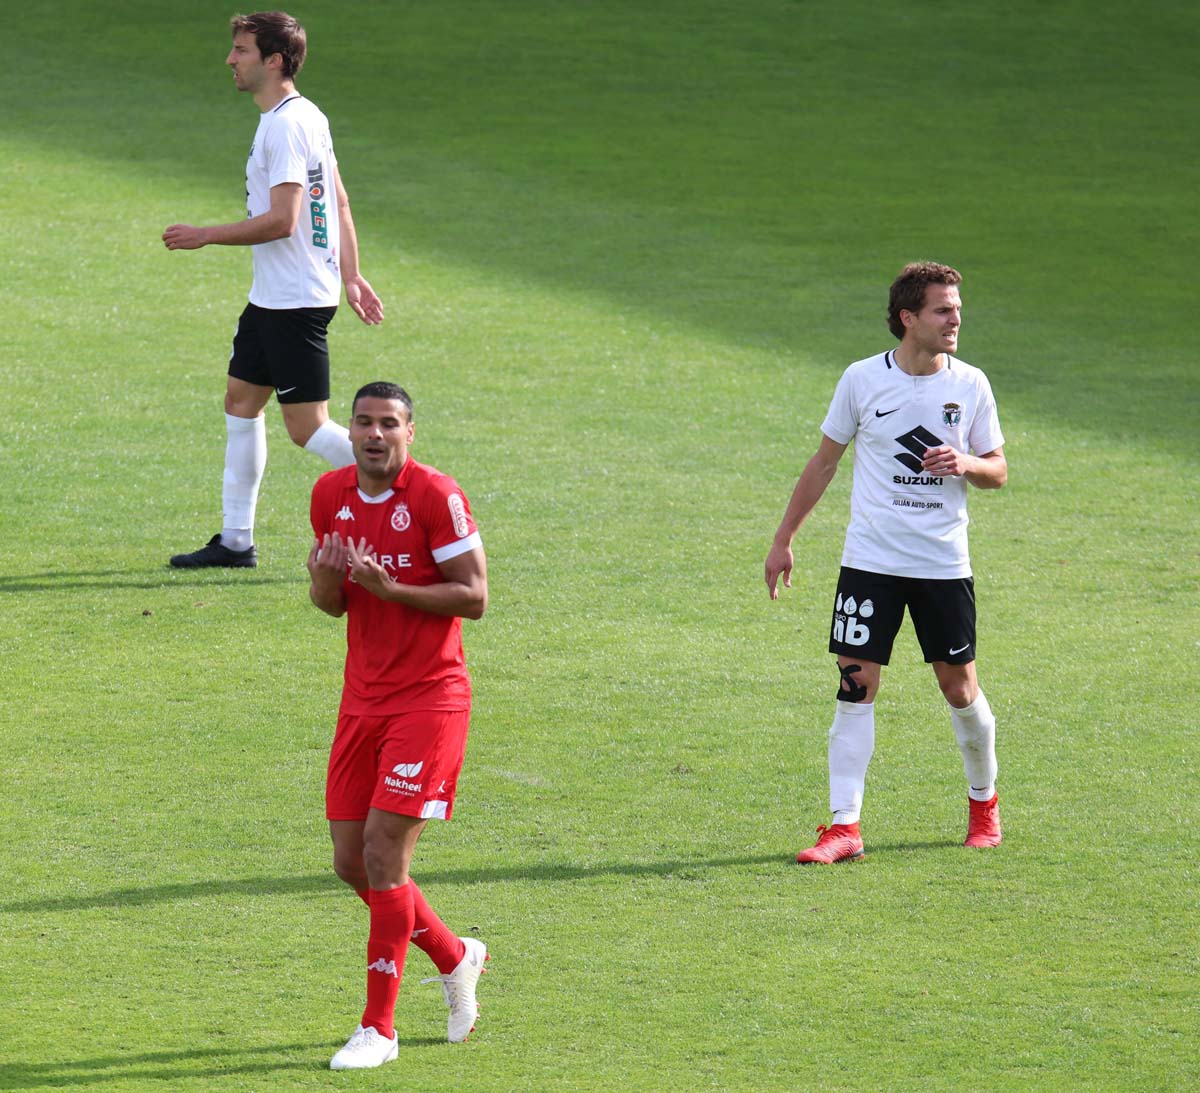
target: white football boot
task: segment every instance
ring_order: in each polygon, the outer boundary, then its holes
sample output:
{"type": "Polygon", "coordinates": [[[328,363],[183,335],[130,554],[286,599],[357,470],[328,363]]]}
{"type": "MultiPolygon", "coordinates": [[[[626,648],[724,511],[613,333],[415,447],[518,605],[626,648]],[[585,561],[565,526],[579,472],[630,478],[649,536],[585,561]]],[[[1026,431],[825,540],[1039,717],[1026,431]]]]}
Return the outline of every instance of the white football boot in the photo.
{"type": "Polygon", "coordinates": [[[330,1069],[337,1070],[372,1068],[396,1059],[398,1054],[398,1036],[395,1032],[390,1040],[384,1037],[372,1027],[364,1027],[360,1025],[348,1041],[333,1057],[330,1063],[330,1069]]]}
{"type": "Polygon", "coordinates": [[[475,992],[480,975],[485,971],[484,964],[490,957],[484,943],[474,938],[461,938],[466,948],[465,956],[451,973],[424,979],[422,983],[441,982],[446,1003],[449,1008],[447,1035],[450,1042],[464,1042],[474,1028],[479,1008],[475,992]]]}

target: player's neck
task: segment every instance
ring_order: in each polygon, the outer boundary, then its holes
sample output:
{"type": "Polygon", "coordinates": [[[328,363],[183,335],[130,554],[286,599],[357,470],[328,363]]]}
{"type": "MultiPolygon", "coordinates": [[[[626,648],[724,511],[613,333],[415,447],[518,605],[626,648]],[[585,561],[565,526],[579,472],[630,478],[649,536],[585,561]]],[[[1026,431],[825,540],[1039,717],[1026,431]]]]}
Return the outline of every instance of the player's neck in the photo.
{"type": "Polygon", "coordinates": [[[261,112],[266,113],[273,109],[286,98],[296,93],[294,82],[289,79],[285,79],[277,83],[273,83],[255,94],[254,99],[261,112]]]}
{"type": "Polygon", "coordinates": [[[393,471],[378,475],[371,475],[365,472],[361,466],[357,466],[357,486],[362,493],[369,497],[378,497],[393,488],[397,477],[409,459],[406,455],[404,462],[393,471]]]}
{"type": "Polygon", "coordinates": [[[894,353],[894,359],[901,370],[909,375],[922,376],[935,374],[946,366],[946,356],[941,353],[931,354],[903,341],[894,353]]]}

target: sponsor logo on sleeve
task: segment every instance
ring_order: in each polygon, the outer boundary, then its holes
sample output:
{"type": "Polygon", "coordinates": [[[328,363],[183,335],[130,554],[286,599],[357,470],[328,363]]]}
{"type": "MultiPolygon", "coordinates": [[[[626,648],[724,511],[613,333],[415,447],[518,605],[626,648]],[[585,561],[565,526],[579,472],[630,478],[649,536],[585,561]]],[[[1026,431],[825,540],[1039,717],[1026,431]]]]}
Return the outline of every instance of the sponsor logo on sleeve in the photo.
{"type": "Polygon", "coordinates": [[[326,213],[325,191],[322,166],[308,171],[308,194],[310,198],[310,218],[312,235],[311,240],[314,247],[325,249],[329,248],[328,224],[326,213]]]}
{"type": "Polygon", "coordinates": [[[447,500],[448,505],[456,535],[460,538],[466,537],[469,533],[469,522],[467,517],[465,505],[461,496],[457,494],[451,494],[447,500]]]}

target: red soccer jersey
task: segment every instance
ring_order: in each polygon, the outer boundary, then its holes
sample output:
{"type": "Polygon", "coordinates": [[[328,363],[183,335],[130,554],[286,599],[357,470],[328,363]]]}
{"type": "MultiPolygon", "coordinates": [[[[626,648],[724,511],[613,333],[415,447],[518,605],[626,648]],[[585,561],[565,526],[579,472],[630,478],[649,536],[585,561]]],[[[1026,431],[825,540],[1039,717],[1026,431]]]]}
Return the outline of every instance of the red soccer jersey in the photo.
{"type": "MultiPolygon", "coordinates": [[[[347,646],[341,714],[376,715],[417,710],[462,710],[470,707],[471,689],[462,649],[460,618],[432,614],[399,603],[385,602],[347,578],[343,585],[347,606],[347,646]]],[[[319,542],[326,533],[338,532],[343,539],[366,540],[378,563],[400,584],[431,585],[443,580],[437,565],[482,544],[467,501],[455,481],[431,467],[415,462],[410,456],[397,476],[390,492],[369,501],[358,489],[355,464],[322,474],[313,488],[310,511],[313,530],[319,542]]]]}

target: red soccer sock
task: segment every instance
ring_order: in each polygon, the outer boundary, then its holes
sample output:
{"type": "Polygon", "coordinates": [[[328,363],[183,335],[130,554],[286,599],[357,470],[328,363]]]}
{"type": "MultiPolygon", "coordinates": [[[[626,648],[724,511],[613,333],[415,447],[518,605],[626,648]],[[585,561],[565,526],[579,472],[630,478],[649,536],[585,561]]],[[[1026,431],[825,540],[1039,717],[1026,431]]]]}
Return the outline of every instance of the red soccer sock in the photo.
{"type": "Polygon", "coordinates": [[[394,1011],[414,922],[412,885],[405,884],[391,890],[370,890],[370,931],[367,948],[367,1002],[361,1021],[362,1027],[373,1027],[383,1036],[390,1039],[394,1034],[394,1011]]]}
{"type": "Polygon", "coordinates": [[[447,974],[452,973],[465,956],[465,944],[445,924],[432,909],[411,877],[408,884],[413,894],[414,925],[411,942],[428,954],[440,973],[447,974]]]}

